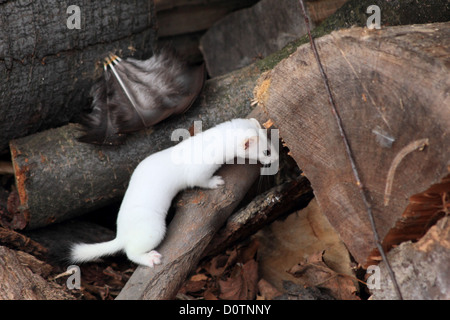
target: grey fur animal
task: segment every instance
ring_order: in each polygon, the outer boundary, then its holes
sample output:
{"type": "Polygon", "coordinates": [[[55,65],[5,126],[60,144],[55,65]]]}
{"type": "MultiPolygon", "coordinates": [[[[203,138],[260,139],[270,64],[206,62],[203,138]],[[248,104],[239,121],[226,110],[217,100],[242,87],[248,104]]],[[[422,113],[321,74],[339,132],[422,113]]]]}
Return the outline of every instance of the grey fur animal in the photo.
{"type": "Polygon", "coordinates": [[[84,142],[103,145],[118,145],[124,142],[126,134],[149,127],[158,123],[172,115],[182,113],[189,109],[200,93],[204,84],[206,71],[204,65],[196,66],[190,66],[183,62],[172,52],[165,49],[146,60],[139,60],[131,58],[123,59],[113,55],[105,59],[103,77],[92,87],[91,92],[93,99],[93,110],[82,119],[84,134],[78,140],[84,142]]]}

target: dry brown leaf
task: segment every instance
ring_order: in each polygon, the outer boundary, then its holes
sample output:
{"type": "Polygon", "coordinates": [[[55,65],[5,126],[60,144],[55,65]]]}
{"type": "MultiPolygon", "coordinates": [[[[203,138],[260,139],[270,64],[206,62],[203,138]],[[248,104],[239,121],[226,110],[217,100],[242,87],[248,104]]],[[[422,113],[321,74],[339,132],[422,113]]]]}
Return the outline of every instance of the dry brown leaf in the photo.
{"type": "Polygon", "coordinates": [[[208,280],[208,276],[202,273],[199,273],[194,275],[189,279],[192,281],[197,281],[208,280]]]}
{"type": "Polygon", "coordinates": [[[290,269],[286,271],[294,276],[301,279],[307,287],[319,287],[328,289],[334,298],[342,300],[350,300],[359,299],[356,295],[357,290],[353,281],[354,279],[347,275],[338,273],[333,270],[324,262],[323,257],[324,251],[322,250],[311,254],[305,262],[300,263],[294,266],[290,269]]]}
{"type": "Polygon", "coordinates": [[[257,286],[260,295],[257,297],[261,300],[272,300],[276,297],[282,295],[282,293],[280,292],[272,285],[267,281],[264,279],[260,279],[257,286]]]}
{"type": "Polygon", "coordinates": [[[253,239],[248,245],[244,246],[238,248],[238,261],[242,263],[245,263],[249,261],[254,259],[258,250],[259,246],[259,241],[258,243],[257,239],[253,239]]]}
{"type": "Polygon", "coordinates": [[[234,267],[230,277],[225,280],[219,280],[220,292],[219,298],[226,300],[244,300],[255,299],[257,290],[258,270],[258,266],[256,260],[251,260],[241,266],[242,265],[238,264],[234,267]]]}
{"type": "Polygon", "coordinates": [[[205,267],[206,271],[211,275],[217,277],[222,275],[226,270],[229,266],[234,264],[237,258],[238,254],[237,249],[235,249],[227,251],[227,254],[221,254],[214,257],[211,260],[205,267]]]}
{"type": "Polygon", "coordinates": [[[212,289],[208,288],[210,289],[208,289],[204,292],[203,296],[205,300],[219,300],[219,299],[212,289]]]}
{"type": "Polygon", "coordinates": [[[244,283],[241,272],[240,267],[235,267],[233,271],[229,278],[225,280],[219,280],[220,292],[219,299],[230,300],[243,299],[242,294],[244,290],[244,283]]]}
{"type": "Polygon", "coordinates": [[[350,254],[336,232],[320,209],[317,202],[314,198],[306,208],[292,214],[283,220],[277,220],[256,235],[260,243],[258,251],[259,272],[261,276],[281,292],[286,292],[283,283],[288,280],[302,286],[323,282],[336,273],[341,275],[346,274],[346,279],[352,279],[354,291],[358,288],[357,281],[351,268],[350,254]],[[320,270],[316,267],[311,267],[311,263],[325,264],[327,268],[320,270]],[[308,277],[303,278],[302,273],[313,276],[317,272],[317,278],[307,282],[308,277]],[[310,265],[297,264],[301,261],[310,265]],[[285,272],[289,269],[291,273],[285,272]],[[298,277],[291,275],[295,273],[298,277]]]}
{"type": "Polygon", "coordinates": [[[194,293],[199,292],[203,289],[205,288],[206,282],[205,280],[197,281],[193,281],[189,280],[184,284],[183,289],[184,290],[180,290],[180,292],[185,293],[194,293]]]}

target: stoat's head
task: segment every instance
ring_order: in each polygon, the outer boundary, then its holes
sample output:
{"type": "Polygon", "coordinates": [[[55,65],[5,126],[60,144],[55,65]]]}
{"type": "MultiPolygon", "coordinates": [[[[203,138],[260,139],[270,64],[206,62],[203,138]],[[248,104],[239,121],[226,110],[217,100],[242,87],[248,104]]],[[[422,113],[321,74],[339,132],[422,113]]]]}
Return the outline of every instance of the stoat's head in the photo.
{"type": "Polygon", "coordinates": [[[278,161],[279,156],[277,144],[279,140],[272,142],[267,138],[267,129],[263,129],[259,123],[256,119],[252,118],[248,120],[251,121],[253,128],[247,130],[241,141],[239,148],[240,149],[239,156],[253,160],[258,161],[263,164],[269,164],[278,161]]]}

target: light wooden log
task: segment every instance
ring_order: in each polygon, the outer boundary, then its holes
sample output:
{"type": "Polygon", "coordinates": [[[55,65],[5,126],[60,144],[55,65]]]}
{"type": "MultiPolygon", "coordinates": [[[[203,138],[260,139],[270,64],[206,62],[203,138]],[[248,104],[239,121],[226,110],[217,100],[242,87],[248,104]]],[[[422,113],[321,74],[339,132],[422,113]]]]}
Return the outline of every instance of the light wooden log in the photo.
{"type": "MultiPolygon", "coordinates": [[[[450,115],[448,108],[450,101],[447,93],[450,89],[449,69],[450,53],[450,23],[400,26],[371,31],[365,28],[356,28],[334,32],[315,41],[328,79],[358,171],[374,214],[381,240],[402,216],[410,196],[422,192],[432,185],[438,183],[448,174],[450,157],[450,115]]],[[[270,117],[280,129],[280,135],[286,143],[297,163],[311,182],[315,194],[324,212],[343,240],[356,260],[363,265],[370,263],[370,254],[374,246],[372,229],[341,138],[316,61],[308,43],[298,48],[296,52],[276,66],[272,71],[261,78],[256,94],[258,102],[265,107],[270,117]]]]}

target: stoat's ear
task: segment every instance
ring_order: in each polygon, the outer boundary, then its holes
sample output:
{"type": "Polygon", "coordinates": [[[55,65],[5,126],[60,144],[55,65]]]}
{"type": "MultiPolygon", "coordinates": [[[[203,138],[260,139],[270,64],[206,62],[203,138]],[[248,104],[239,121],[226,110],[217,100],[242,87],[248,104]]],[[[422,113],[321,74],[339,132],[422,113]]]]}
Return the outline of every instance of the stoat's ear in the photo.
{"type": "Polygon", "coordinates": [[[247,150],[252,146],[256,145],[258,142],[258,136],[252,136],[245,139],[244,140],[242,146],[244,150],[247,150]]]}
{"type": "Polygon", "coordinates": [[[257,127],[257,128],[261,129],[262,128],[259,122],[259,121],[254,118],[250,118],[251,121],[254,122],[257,127]]]}

